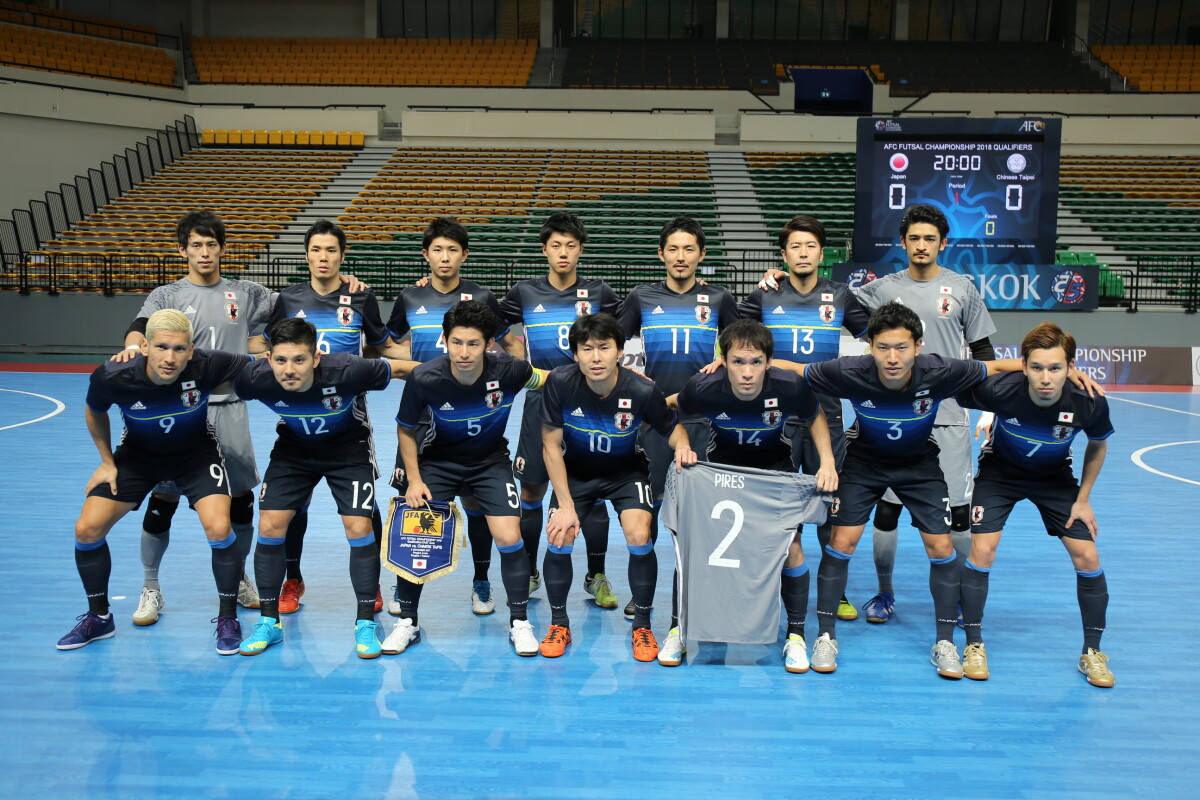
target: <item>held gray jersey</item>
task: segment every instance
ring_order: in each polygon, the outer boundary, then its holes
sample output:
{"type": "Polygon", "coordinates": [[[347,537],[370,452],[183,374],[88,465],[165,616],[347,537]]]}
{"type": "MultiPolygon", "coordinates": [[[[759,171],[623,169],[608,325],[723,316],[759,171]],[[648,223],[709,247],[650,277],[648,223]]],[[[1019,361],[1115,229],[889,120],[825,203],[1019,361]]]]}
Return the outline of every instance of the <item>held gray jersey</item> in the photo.
{"type": "MultiPolygon", "coordinates": [[[[222,278],[215,284],[206,286],[194,283],[185,277],[174,283],[158,287],[150,293],[138,314],[139,317],[148,317],[158,310],[167,309],[179,310],[193,323],[193,342],[201,348],[239,354],[247,354],[247,338],[263,333],[274,304],[275,294],[259,284],[250,281],[222,278]]],[[[233,395],[213,395],[212,402],[220,402],[233,399],[233,395]]]]}
{"type": "Polygon", "coordinates": [[[679,472],[669,469],[661,515],[662,522],[674,534],[677,562],[680,566],[680,613],[683,635],[689,640],[752,644],[775,643],[779,634],[781,573],[796,527],[803,523],[824,523],[832,497],[818,493],[814,476],[703,462],[679,472]]]}
{"type": "MultiPolygon", "coordinates": [[[[884,276],[855,290],[858,300],[872,312],[886,302],[898,300],[916,312],[924,324],[922,352],[953,358],[971,359],[969,344],[996,333],[996,328],[983,301],[971,280],[963,275],[943,267],[935,278],[924,282],[913,279],[906,270],[884,276]]],[[[937,425],[967,425],[967,413],[951,397],[940,404],[936,420],[937,425]]]]}

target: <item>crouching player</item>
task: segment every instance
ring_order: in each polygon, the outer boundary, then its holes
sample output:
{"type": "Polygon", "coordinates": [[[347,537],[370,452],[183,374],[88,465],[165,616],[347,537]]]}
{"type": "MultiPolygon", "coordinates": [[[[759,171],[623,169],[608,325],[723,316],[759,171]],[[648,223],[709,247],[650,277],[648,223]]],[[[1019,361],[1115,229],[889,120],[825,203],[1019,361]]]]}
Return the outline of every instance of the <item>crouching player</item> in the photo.
{"type": "Polygon", "coordinates": [[[160,481],[174,481],[196,511],[211,547],[212,568],[219,598],[216,651],[222,655],[236,654],[242,634],[235,611],[242,568],[230,522],[230,492],[220,448],[207,417],[209,396],[217,387],[230,382],[252,357],[193,348],[192,324],[180,311],[164,309],[149,316],[140,355],[126,362],[107,361],[92,373],[85,405],[86,425],[102,461],[85,486],[87,497],[75,527],[75,561],[90,606],[73,630],[56,643],[59,650],[75,649],[116,634],[108,600],[111,558],[105,536],[124,515],[140,506],[141,502],[160,481]],[[112,449],[108,408],[116,404],[125,422],[125,432],[115,453],[112,449]]]}
{"type": "Polygon", "coordinates": [[[636,444],[642,423],[667,437],[677,469],[697,462],[685,429],[653,381],[619,366],[626,335],[618,320],[608,313],[578,317],[568,332],[568,341],[576,363],[553,369],[543,391],[542,422],[543,458],[554,490],[547,530],[548,550],[542,567],[553,620],[539,650],[546,657],[560,657],[572,640],[566,606],[572,577],[572,545],[582,523],[578,510],[586,517],[598,501],[609,500],[617,512],[629,549],[628,579],[634,605],[632,645],[635,660],[654,661],[659,649],[650,628],[650,615],[657,578],[657,563],[650,532],[653,504],[647,460],[636,444]]]}
{"type": "Polygon", "coordinates": [[[286,572],[285,540],[291,519],[307,507],[314,488],[324,477],[335,500],[350,547],[349,571],[357,603],[355,634],[357,656],[374,659],[382,653],[374,617],[379,571],[379,555],[371,520],[376,509],[374,480],[379,476],[372,447],[371,428],[361,396],[368,391],[385,389],[392,377],[406,378],[415,362],[367,359],[346,353],[319,353],[315,326],[299,318],[283,318],[270,329],[268,360],[245,367],[235,384],[238,395],[245,400],[257,399],[281,417],[277,430],[278,436],[260,493],[260,518],[254,570],[261,604],[261,618],[240,645],[241,655],[255,656],[283,639],[280,617],[280,595],[286,572]]]}
{"type": "Polygon", "coordinates": [[[966,677],[981,681],[990,677],[981,629],[990,573],[1005,523],[1015,503],[1027,498],[1036,505],[1048,534],[1060,538],[1074,565],[1084,641],[1078,667],[1092,685],[1108,688],[1116,682],[1099,647],[1105,626],[1108,592],[1095,541],[1099,528],[1089,499],[1105,458],[1107,439],[1113,432],[1106,400],[1066,384],[1077,350],[1073,336],[1048,321],[1031,330],[1022,343],[1023,371],[993,377],[958,396],[961,405],[996,413],[989,440],[982,448],[972,501],[972,547],[961,577],[963,615],[967,641],[963,662],[966,677]],[[1081,430],[1088,437],[1080,481],[1072,473],[1071,444],[1081,430]]]}
{"type": "MultiPolygon", "coordinates": [[[[488,305],[472,300],[458,303],[445,313],[442,325],[446,354],[419,365],[408,380],[397,417],[400,455],[408,480],[405,499],[410,508],[421,507],[426,500],[449,501],[457,496],[471,495],[479,502],[500,555],[502,577],[510,612],[510,639],[518,656],[536,656],[539,644],[527,619],[530,568],[520,531],[520,503],[504,433],[515,395],[523,389],[540,389],[547,373],[509,355],[488,352],[495,340],[498,323],[488,305]],[[431,432],[424,442],[417,442],[415,431],[426,409],[431,417],[431,432]]],[[[398,654],[420,640],[418,609],[422,585],[400,579],[397,590],[401,616],[383,644],[383,653],[398,654]]]]}
{"type": "MultiPolygon", "coordinates": [[[[712,426],[712,442],[706,461],[795,473],[793,448],[783,434],[785,422],[794,417],[806,422],[819,460],[816,488],[827,493],[837,489],[838,477],[829,429],[820,402],[802,378],[787,370],[770,366],[775,341],[770,330],[755,319],[740,319],[722,330],[718,337],[721,367],[711,374],[698,374],[689,379],[680,393],[666,398],[669,405],[686,415],[704,415],[712,426]]],[[[810,586],[810,572],[801,547],[800,532],[797,528],[784,565],[780,591],[788,622],[788,633],[783,652],[785,670],[801,674],[809,669],[804,633],[810,586]]],[[[671,628],[657,658],[663,666],[679,666],[685,653],[677,619],[672,619],[671,628]]]]}

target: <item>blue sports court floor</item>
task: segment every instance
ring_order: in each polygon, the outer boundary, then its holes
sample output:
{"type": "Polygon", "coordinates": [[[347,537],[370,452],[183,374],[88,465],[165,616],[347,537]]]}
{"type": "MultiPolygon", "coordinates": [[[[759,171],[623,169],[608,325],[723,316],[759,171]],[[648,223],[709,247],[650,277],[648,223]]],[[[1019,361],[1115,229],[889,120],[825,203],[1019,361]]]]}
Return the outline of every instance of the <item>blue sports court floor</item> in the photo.
{"type": "MultiPolygon", "coordinates": [[[[505,614],[476,618],[469,612],[469,566],[428,586],[422,607],[424,641],[403,655],[364,661],[354,656],[346,545],[325,488],[318,489],[305,555],[307,591],[301,612],[285,619],[285,642],[256,658],[216,656],[213,647],[214,592],[204,536],[189,511],[179,512],[161,577],[167,605],[157,626],[136,629],[129,621],[141,585],[137,511],[110,534],[117,636],[76,651],[59,653],[53,645],[86,607],[72,559],[72,533],[86,480],[98,461],[82,423],[85,374],[0,373],[2,607],[8,615],[0,664],[0,796],[334,798],[939,797],[1196,797],[1200,773],[1200,648],[1193,621],[1198,558],[1193,544],[1200,499],[1200,393],[1116,392],[1112,402],[1115,434],[1094,500],[1101,526],[1100,546],[1112,596],[1104,645],[1118,682],[1113,690],[1091,688],[1074,668],[1081,636],[1071,563],[1026,503],[1011,519],[993,575],[985,629],[993,678],[985,683],[942,681],[927,662],[933,627],[925,558],[915,535],[903,537],[897,571],[898,616],[884,626],[841,623],[839,669],[834,675],[784,673],[778,648],[701,644],[677,670],[632,661],[621,611],[596,609],[577,585],[571,592],[574,644],[560,660],[517,658],[507,643],[505,614]]],[[[396,447],[390,424],[402,383],[371,399],[382,466],[390,465],[396,447]]],[[[875,592],[868,541],[851,565],[850,598],[860,604],[875,592]]],[[[673,554],[661,543],[655,633],[664,636],[673,554]]],[[[251,418],[260,462],[265,469],[275,416],[256,406],[251,418]]],[[[614,529],[609,566],[622,604],[627,600],[623,540],[614,529]]],[[[530,604],[540,636],[549,620],[544,590],[530,604]]],[[[815,566],[815,537],[806,530],[804,545],[815,566]]]]}

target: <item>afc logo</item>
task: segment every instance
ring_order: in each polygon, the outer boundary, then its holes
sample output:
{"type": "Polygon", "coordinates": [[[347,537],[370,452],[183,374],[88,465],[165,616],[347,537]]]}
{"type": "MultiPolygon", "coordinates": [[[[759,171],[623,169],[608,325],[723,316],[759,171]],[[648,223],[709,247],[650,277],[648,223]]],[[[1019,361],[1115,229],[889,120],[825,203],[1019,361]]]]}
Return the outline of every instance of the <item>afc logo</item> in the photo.
{"type": "Polygon", "coordinates": [[[192,389],[181,393],[180,397],[183,405],[188,408],[194,408],[200,401],[201,393],[197,390],[192,389]]]}
{"type": "Polygon", "coordinates": [[[782,420],[782,413],[778,410],[770,410],[762,413],[762,418],[764,425],[774,428],[780,424],[782,420]]]}
{"type": "Polygon", "coordinates": [[[484,400],[486,407],[490,409],[494,409],[501,405],[503,398],[503,391],[494,391],[486,394],[484,400]]]}
{"type": "Polygon", "coordinates": [[[933,405],[933,400],[927,397],[923,397],[914,401],[912,407],[914,413],[920,416],[928,415],[933,405]]]}
{"type": "Polygon", "coordinates": [[[585,316],[591,314],[592,304],[588,301],[580,301],[575,304],[576,316],[585,316]]]}
{"type": "Polygon", "coordinates": [[[944,296],[939,298],[937,305],[939,315],[944,316],[950,315],[952,308],[952,303],[951,298],[947,296],[944,296]]]}
{"type": "Polygon", "coordinates": [[[322,398],[322,404],[328,411],[338,411],[342,406],[342,398],[338,395],[330,395],[322,398]]]}
{"type": "Polygon", "coordinates": [[[340,325],[347,328],[352,323],[354,315],[352,308],[345,306],[339,306],[336,313],[337,319],[340,325]]]}
{"type": "Polygon", "coordinates": [[[1068,305],[1074,304],[1083,300],[1086,294],[1086,282],[1081,274],[1073,270],[1063,270],[1055,275],[1051,280],[1051,293],[1058,302],[1068,305]]]}
{"type": "Polygon", "coordinates": [[[1020,125],[1019,130],[1021,132],[1042,132],[1045,127],[1045,122],[1038,120],[1027,120],[1020,125]]]}
{"type": "Polygon", "coordinates": [[[983,519],[985,510],[983,506],[973,506],[971,512],[971,519],[972,523],[977,524],[981,523],[983,519]]]}
{"type": "Polygon", "coordinates": [[[1062,425],[1055,425],[1052,429],[1052,435],[1055,440],[1060,441],[1064,441],[1068,439],[1073,435],[1074,429],[1072,426],[1062,425]]]}
{"type": "Polygon", "coordinates": [[[820,320],[827,325],[833,322],[837,311],[833,305],[821,305],[818,310],[820,320]]]}
{"type": "Polygon", "coordinates": [[[711,307],[706,305],[699,305],[695,307],[695,316],[698,322],[702,323],[708,323],[711,318],[711,307]]]}
{"type": "Polygon", "coordinates": [[[872,270],[861,268],[851,272],[847,280],[847,285],[853,288],[858,288],[876,280],[877,276],[872,270]]]}
{"type": "Polygon", "coordinates": [[[614,423],[617,429],[621,431],[626,431],[632,426],[634,418],[632,412],[623,411],[615,414],[614,417],[614,423]]]}
{"type": "Polygon", "coordinates": [[[237,322],[239,314],[238,304],[235,302],[226,302],[224,307],[227,318],[232,322],[237,322]]]}

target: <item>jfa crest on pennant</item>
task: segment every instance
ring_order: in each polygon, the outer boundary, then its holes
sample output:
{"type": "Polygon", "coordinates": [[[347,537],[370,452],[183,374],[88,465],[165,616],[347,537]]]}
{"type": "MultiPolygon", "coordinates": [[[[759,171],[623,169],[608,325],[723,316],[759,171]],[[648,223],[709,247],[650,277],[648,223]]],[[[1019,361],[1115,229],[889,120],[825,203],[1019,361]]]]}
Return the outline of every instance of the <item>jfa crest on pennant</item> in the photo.
{"type": "Polygon", "coordinates": [[[354,312],[349,306],[339,306],[337,310],[337,317],[339,324],[345,327],[350,326],[353,320],[354,312]]]}

